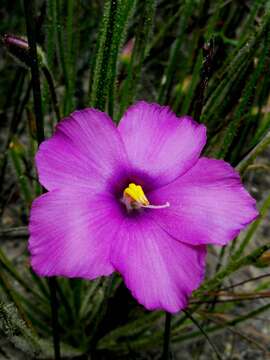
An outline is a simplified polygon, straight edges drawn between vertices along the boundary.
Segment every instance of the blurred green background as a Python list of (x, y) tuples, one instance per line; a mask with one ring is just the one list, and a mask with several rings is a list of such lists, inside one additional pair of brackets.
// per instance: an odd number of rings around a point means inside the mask
[[(74, 0), (36, 0), (35, 21), (38, 47), (44, 129), (47, 138), (51, 135), (58, 120), (76, 109), (92, 106), (105, 111), (117, 122), (127, 107), (136, 100), (141, 99), (168, 105), (179, 115), (187, 114), (207, 125), (208, 137), (205, 155), (227, 160), (237, 168), (249, 189), (258, 200), (261, 216), (242, 235), (226, 248), (209, 248), (207, 280), (191, 299), (188, 310), (192, 318), (183, 313), (173, 317), (171, 338), (173, 359), (216, 359), (214, 347), (224, 359), (268, 359), (270, 354), (269, 307), (269, 275), (267, 271), (270, 263), (269, 244), (269, 189), (270, 97), (270, 0), (178, 0), (171, 1), (137, 0), (92, 1)], [(23, 1), (2, 1), (0, 7), (0, 34), (2, 38), (0, 50), (0, 210), (1, 218), (0, 241), (0, 359), (53, 359), (51, 315), (51, 293), (46, 279), (38, 278), (29, 267), (27, 248), (27, 222), (32, 200), (41, 193), (34, 165), (34, 155), (37, 148), (36, 118), (33, 105), (31, 75), (28, 62), (29, 48), (12, 43), (14, 36), (26, 39), (26, 18)], [(69, 359), (161, 359), (165, 315), (161, 312), (148, 313), (134, 301), (118, 276), (89, 282), (78, 279), (57, 279), (55, 284), (62, 358)]]

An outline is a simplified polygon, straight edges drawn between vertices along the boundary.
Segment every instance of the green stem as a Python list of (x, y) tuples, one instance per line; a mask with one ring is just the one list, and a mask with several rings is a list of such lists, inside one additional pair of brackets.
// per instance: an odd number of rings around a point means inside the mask
[(164, 336), (163, 349), (162, 360), (169, 360), (170, 356), (170, 342), (171, 328), (171, 324), (172, 316), (170, 313), (166, 312), (165, 317), (165, 323)]
[(113, 26), (112, 43), (110, 51), (110, 59), (108, 67), (108, 103), (108, 112), (112, 119), (114, 115), (115, 89), (116, 87), (117, 67), (117, 62), (119, 51), (124, 39), (126, 32), (127, 25), (131, 15), (134, 9), (136, 1), (132, 0), (126, 0), (118, 3), (114, 20)]
[[(47, 0), (47, 19), (46, 24), (47, 28), (46, 41), (46, 46), (45, 50), (46, 54), (46, 67), (51, 70), (54, 68), (54, 60), (56, 48), (56, 39), (57, 41), (56, 35), (57, 31), (56, 10), (56, 0)], [(48, 82), (44, 84), (43, 91), (43, 96), (44, 112), (48, 112), (50, 101), (49, 103), (49, 98), (50, 94), (49, 93), (50, 89), (49, 88)], [(50, 122), (51, 129), (53, 133), (55, 123), (53, 117), (51, 117)]]
[[(26, 23), (28, 43), (29, 43), (29, 50), (31, 61), (31, 69), (32, 81), (34, 100), (34, 105), (36, 121), (37, 135), (37, 140), (39, 145), (45, 138), (43, 119), (41, 93), (39, 71), (39, 66), (37, 54), (36, 35), (36, 25), (35, 18), (36, 20), (35, 12), (36, 14), (35, 0), (24, 0), (24, 8)], [(51, 302), (53, 336), (55, 360), (60, 360), (60, 345), (58, 329), (57, 302), (56, 304), (56, 287), (55, 283), (56, 279), (50, 277), (49, 283)]]
[(120, 100), (120, 109), (117, 118), (118, 121), (129, 104), (131, 104), (134, 100), (140, 78), (143, 63), (147, 56), (147, 52), (149, 49), (147, 45), (151, 35), (155, 12), (156, 4), (156, 0), (148, 0), (144, 2), (144, 10), (141, 16), (141, 20), (135, 35), (135, 41), (134, 48), (132, 52), (131, 60), (128, 67), (128, 74), (126, 79), (123, 84), (121, 91)]
[(184, 311), (187, 316), (196, 326), (200, 331), (202, 334), (206, 339), (213, 350), (218, 360), (222, 360), (222, 358), (217, 349), (215, 345), (210, 338), (207, 333), (195, 318), (186, 310), (186, 312), (184, 309)]
[(51, 276), (48, 280), (49, 287), (50, 291), (51, 309), (52, 315), (52, 320), (53, 328), (52, 326), (53, 334), (54, 352), (55, 360), (59, 360), (61, 359), (60, 350), (60, 343), (58, 319), (58, 307), (56, 293), (56, 278)]
[(109, 62), (110, 52), (112, 43), (113, 29), (113, 25), (115, 20), (117, 5), (117, 1), (106, 0), (104, 4), (104, 11), (99, 33), (96, 49), (96, 54), (95, 59), (92, 70), (92, 78), (90, 84), (90, 105), (97, 108), (101, 110), (105, 110), (106, 99), (107, 89), (108, 91), (107, 73)]
[[(2, 227), (2, 229), (0, 229), (0, 240), (3, 241), (7, 240), (9, 241), (13, 239), (15, 239), (28, 238), (29, 234), (26, 226), (20, 226), (18, 227)], [(1, 250), (0, 248), (0, 252), (1, 254)]]
[(165, 80), (164, 84), (161, 85), (158, 97), (158, 103), (165, 104), (170, 89), (175, 76), (176, 70), (179, 64), (181, 58), (180, 53), (181, 48), (185, 34), (186, 29), (195, 4), (193, 0), (187, 0), (183, 6), (182, 12), (183, 14), (179, 21), (179, 25), (178, 34), (177, 38), (172, 46), (167, 66), (163, 77)]
[(97, 315), (94, 321), (94, 325), (92, 329), (91, 338), (89, 345), (89, 350), (91, 353), (91, 357), (95, 357), (97, 342), (98, 344), (98, 337), (100, 329), (100, 324), (101, 326), (108, 309), (108, 304), (109, 300), (113, 293), (114, 289), (115, 279), (116, 279), (115, 275), (112, 275), (104, 281), (104, 291), (103, 296), (101, 300), (97, 305)]
[(260, 210), (260, 215), (250, 226), (248, 231), (246, 235), (242, 241), (238, 249), (232, 256), (232, 260), (237, 260), (243, 253), (246, 247), (249, 243), (256, 231), (258, 227), (261, 223), (264, 218), (267, 214), (270, 206), (270, 193), (264, 202)]
[[(207, 333), (219, 331), (227, 327), (228, 326), (234, 326), (240, 323), (249, 319), (251, 319), (256, 316), (263, 312), (267, 311), (270, 307), (270, 303), (267, 304), (262, 306), (244, 315), (241, 315), (233, 319), (223, 323), (222, 325), (209, 326), (205, 331), (207, 331)], [(202, 335), (201, 331), (195, 331), (190, 333), (173, 337), (173, 342), (176, 343), (187, 340), (191, 340), (198, 337)], [(179, 333), (178, 329), (176, 329), (175, 333)]]
[(45, 137), (44, 133), (44, 129), (42, 109), (41, 93), (39, 71), (39, 66), (37, 54), (36, 37), (35, 11), (35, 0), (24, 0), (24, 7), (26, 23), (28, 43), (29, 43), (29, 50), (31, 61), (31, 68), (32, 82), (34, 101), (34, 105), (36, 120), (37, 134), (37, 138), (39, 145), (43, 141)]
[(64, 98), (64, 115), (68, 114), (73, 109), (74, 97), (75, 70), (75, 47), (77, 32), (73, 30), (75, 29), (74, 18), (76, 13), (74, 8), (75, 6), (75, 0), (67, 0), (67, 7), (66, 30), (66, 43), (65, 54), (67, 74), (68, 78), (67, 79), (67, 86)]
[(223, 281), (227, 277), (242, 267), (250, 265), (255, 264), (264, 253), (270, 249), (270, 244), (266, 244), (256, 249), (248, 255), (236, 260), (235, 259), (231, 260), (227, 266), (219, 271), (214, 277), (215, 278), (210, 279), (203, 284), (200, 289), (193, 294), (197, 297), (201, 296), (203, 300), (207, 295), (204, 295), (210, 291), (216, 289)]
[(47, 82), (51, 96), (52, 103), (53, 105), (54, 111), (56, 115), (58, 122), (61, 120), (61, 116), (59, 107), (58, 102), (57, 95), (55, 89), (54, 80), (52, 75), (48, 67), (44, 66), (43, 65), (42, 70)]
[(65, 53), (65, 40), (63, 32), (63, 27), (62, 18), (61, 16), (63, 12), (63, 5), (61, 0), (55, 0), (56, 2), (56, 12), (57, 30), (58, 49), (59, 57), (62, 69), (62, 71), (65, 83), (66, 88), (67, 90), (69, 85), (68, 78), (68, 74), (66, 62)]
[(259, 143), (251, 150), (237, 166), (236, 169), (242, 174), (246, 171), (247, 167), (253, 163), (259, 154), (263, 152), (268, 146), (270, 143), (270, 130)]
[(32, 194), (29, 182), (22, 168), (22, 158), (21, 154), (22, 148), (21, 144), (17, 143), (16, 139), (14, 139), (14, 141), (10, 143), (9, 151), (15, 170), (19, 183), (23, 198), (24, 198), (26, 210), (28, 214), (30, 203), (31, 205), (32, 199)]

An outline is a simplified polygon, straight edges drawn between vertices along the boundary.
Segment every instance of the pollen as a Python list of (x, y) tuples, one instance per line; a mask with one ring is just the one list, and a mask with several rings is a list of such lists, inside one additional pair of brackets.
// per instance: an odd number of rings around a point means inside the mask
[(167, 202), (166, 204), (160, 205), (156, 205), (150, 204), (150, 203), (145, 194), (141, 186), (134, 183), (130, 183), (128, 187), (124, 189), (123, 196), (124, 197), (120, 200), (126, 205), (127, 210), (130, 211), (136, 209), (144, 208), (153, 209), (160, 209), (165, 208), (170, 206), (171, 205)]
[(128, 187), (124, 190), (124, 196), (129, 197), (132, 203), (134, 201), (139, 204), (142, 205), (146, 206), (149, 205), (149, 202), (143, 191), (142, 187), (133, 183), (130, 183)]

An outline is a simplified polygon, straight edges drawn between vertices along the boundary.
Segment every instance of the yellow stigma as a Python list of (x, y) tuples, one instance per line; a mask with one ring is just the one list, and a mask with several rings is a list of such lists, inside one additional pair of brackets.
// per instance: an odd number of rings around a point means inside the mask
[(135, 202), (142, 205), (147, 206), (149, 205), (149, 202), (143, 191), (142, 187), (133, 183), (130, 183), (128, 187), (124, 189), (124, 197), (128, 197), (131, 201), (131, 202)]

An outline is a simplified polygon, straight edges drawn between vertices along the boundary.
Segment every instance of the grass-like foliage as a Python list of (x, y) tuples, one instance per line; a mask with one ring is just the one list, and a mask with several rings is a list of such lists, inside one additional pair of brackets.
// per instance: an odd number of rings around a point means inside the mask
[[(159, 358), (162, 353), (164, 312), (147, 312), (134, 301), (118, 276), (92, 281), (58, 278), (52, 283), (34, 274), (29, 266), (27, 248), (27, 221), (32, 200), (42, 193), (34, 166), (34, 156), (39, 142), (53, 133), (56, 123), (75, 109), (91, 106), (107, 112), (117, 122), (127, 107), (139, 98), (168, 105), (179, 115), (188, 114), (208, 127), (208, 142), (204, 152), (208, 156), (224, 159), (236, 167), (251, 189), (254, 178), (259, 184), (258, 193), (260, 216), (247, 231), (225, 248), (209, 247), (207, 280), (193, 295), (187, 311), (172, 317), (170, 325), (171, 351), (176, 353), (188, 348), (190, 359), (197, 359), (205, 352), (211, 358), (220, 357), (222, 352), (229, 359), (234, 350), (225, 346), (232, 336), (249, 347), (258, 349), (263, 358), (269, 356), (270, 345), (239, 325), (245, 321), (253, 321), (270, 308), (269, 278), (266, 270), (270, 263), (270, 243), (264, 239), (261, 229), (270, 207), (270, 194), (263, 194), (256, 173), (264, 177), (269, 171), (269, 163), (257, 162), (257, 157), (264, 153), (270, 142), (270, 0), (231, 1), (225, 0), (116, 0), (75, 1), (70, 0), (29, 1), (3, 2), (1, 12), (0, 33), (3, 37), (0, 52), (0, 127), (0, 211), (1, 219), (0, 242), (0, 337), (6, 340), (1, 354), (8, 357), (10, 348), (25, 353), (26, 358), (51, 359), (53, 355), (51, 307), (53, 308), (54, 340), (60, 337), (61, 357), (87, 359), (89, 355), (96, 359), (136, 359)], [(37, 55), (28, 47), (10, 40), (14, 36), (28, 39), (29, 44), (37, 42)], [(211, 334), (226, 334), (221, 341)], [(36, 56), (37, 61), (33, 67), (32, 60)], [(32, 86), (35, 90), (32, 98)]]

